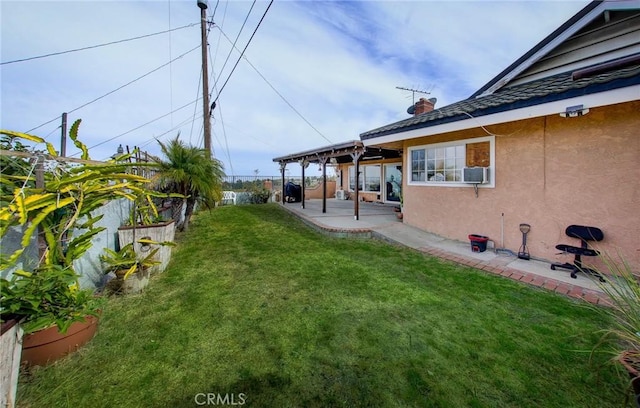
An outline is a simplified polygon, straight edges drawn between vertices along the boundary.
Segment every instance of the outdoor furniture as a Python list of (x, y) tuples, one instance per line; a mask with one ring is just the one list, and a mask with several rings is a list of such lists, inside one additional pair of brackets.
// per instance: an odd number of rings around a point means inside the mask
[(302, 202), (302, 186), (288, 181), (285, 185), (285, 194), (286, 202)]
[(236, 200), (237, 196), (235, 192), (233, 191), (223, 191), (223, 204), (225, 204), (229, 202), (229, 201), (234, 205), (236, 205)]
[(556, 248), (564, 253), (574, 254), (574, 263), (552, 263), (551, 269), (561, 268), (571, 270), (571, 278), (577, 278), (577, 272), (583, 272), (597, 277), (602, 283), (606, 280), (594, 269), (583, 267), (582, 262), (582, 256), (598, 256), (599, 252), (588, 247), (588, 241), (602, 241), (604, 237), (603, 231), (596, 227), (576, 225), (570, 225), (565, 229), (565, 234), (570, 237), (579, 239), (582, 242), (580, 247), (564, 244), (556, 245)]

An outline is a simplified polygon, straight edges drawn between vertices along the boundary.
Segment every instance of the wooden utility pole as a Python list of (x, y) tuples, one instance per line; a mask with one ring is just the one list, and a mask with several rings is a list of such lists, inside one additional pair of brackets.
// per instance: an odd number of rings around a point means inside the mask
[(204, 147), (207, 153), (207, 157), (211, 158), (211, 137), (209, 97), (208, 73), (207, 52), (206, 18), (207, 0), (197, 0), (197, 4), (201, 11), (201, 38), (202, 60), (203, 92), (203, 115)]
[(66, 145), (67, 123), (67, 114), (65, 111), (63, 114), (62, 112), (61, 137), (61, 141), (60, 156), (65, 158), (66, 154)]

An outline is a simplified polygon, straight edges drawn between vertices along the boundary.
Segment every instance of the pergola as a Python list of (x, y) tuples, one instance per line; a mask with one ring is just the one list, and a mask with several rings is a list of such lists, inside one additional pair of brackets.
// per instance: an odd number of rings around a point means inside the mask
[[(395, 158), (400, 158), (402, 154), (401, 150), (387, 149), (377, 147), (365, 146), (361, 141), (356, 140), (337, 144), (275, 158), (272, 160), (279, 163), (281, 172), (283, 191), (285, 183), (285, 171), (287, 164), (294, 163), (299, 163), (301, 170), (303, 183), (305, 179), (305, 169), (312, 163), (316, 163), (322, 168), (323, 188), (323, 197), (322, 212), (326, 214), (326, 183), (327, 179), (326, 172), (326, 167), (327, 163), (336, 164), (342, 164), (353, 163), (355, 167), (354, 215), (355, 220), (359, 220), (359, 166), (361, 161), (370, 160), (379, 160)], [(302, 188), (302, 208), (305, 208), (305, 190), (303, 184)], [(282, 197), (282, 204), (286, 203), (284, 191)]]

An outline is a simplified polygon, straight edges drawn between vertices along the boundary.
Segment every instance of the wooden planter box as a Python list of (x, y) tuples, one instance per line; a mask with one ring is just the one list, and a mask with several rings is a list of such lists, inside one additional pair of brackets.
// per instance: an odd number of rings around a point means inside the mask
[[(143, 238), (158, 242), (174, 242), (175, 232), (175, 222), (173, 220), (163, 223), (148, 225), (127, 226), (123, 226), (118, 229), (119, 244), (121, 248), (128, 244)], [(134, 245), (135, 252), (142, 258), (150, 251), (159, 248), (155, 259), (161, 263), (149, 269), (151, 273), (161, 272), (165, 270), (170, 260), (172, 247), (167, 245), (143, 245), (136, 242)]]
[(122, 276), (116, 273), (116, 277), (110, 280), (107, 284), (107, 289), (119, 294), (136, 294), (143, 291), (149, 283), (150, 277), (150, 268), (131, 274), (126, 280), (122, 280)]
[(5, 408), (10, 408), (14, 407), (17, 388), (22, 348), (22, 343), (23, 331), (18, 321), (13, 319), (2, 323), (1, 329), (0, 342), (0, 407)]

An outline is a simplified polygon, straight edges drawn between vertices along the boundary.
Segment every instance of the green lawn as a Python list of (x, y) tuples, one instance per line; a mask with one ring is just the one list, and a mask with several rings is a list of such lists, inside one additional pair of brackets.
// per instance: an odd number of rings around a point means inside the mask
[(145, 294), (109, 299), (97, 337), (81, 351), (60, 362), (21, 376), (17, 404), (24, 407), (191, 407), (206, 401), (206, 395), (228, 398), (226, 402), (261, 407), (621, 407), (623, 384), (611, 366), (601, 365), (609, 357), (601, 356), (590, 362), (590, 350), (600, 336), (594, 333), (608, 322), (580, 302), (377, 241), (333, 239), (314, 232), (276, 205), (229, 206), (196, 216), (189, 232), (180, 237), (168, 270), (153, 278)]

